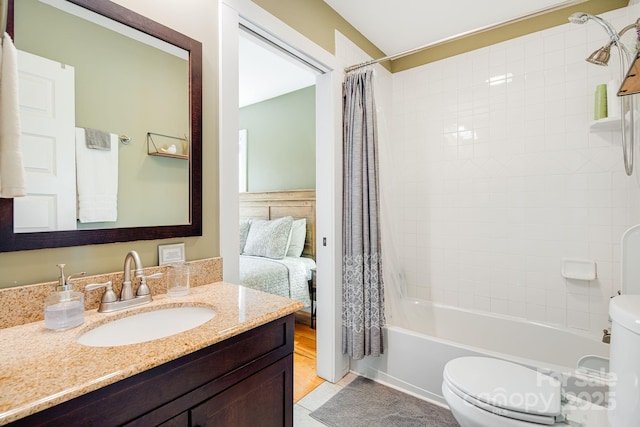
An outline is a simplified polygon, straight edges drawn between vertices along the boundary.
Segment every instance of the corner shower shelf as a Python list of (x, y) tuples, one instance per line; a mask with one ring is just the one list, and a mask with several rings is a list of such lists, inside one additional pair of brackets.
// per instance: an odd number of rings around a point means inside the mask
[(621, 127), (620, 123), (621, 119), (620, 117), (609, 117), (601, 119), (592, 121), (590, 125), (590, 131), (620, 131)]

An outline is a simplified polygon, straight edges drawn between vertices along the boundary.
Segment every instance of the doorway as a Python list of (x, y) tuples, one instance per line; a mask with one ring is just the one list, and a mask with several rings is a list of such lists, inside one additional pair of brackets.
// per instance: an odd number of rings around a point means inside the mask
[(239, 127), (238, 72), (238, 51), (240, 25), (250, 25), (268, 35), (274, 41), (288, 47), (289, 51), (320, 68), (325, 72), (316, 78), (316, 146), (317, 262), (319, 274), (317, 278), (317, 370), (319, 377), (335, 383), (348, 372), (348, 359), (341, 353), (341, 259), (341, 142), (341, 92), (342, 70), (335, 57), (278, 20), (248, 0), (222, 0), (220, 7), (220, 175), (220, 251), (224, 261), (224, 280), (237, 283), (239, 276), (237, 251), (239, 231), (238, 182), (238, 131)]
[[(265, 202), (270, 205), (283, 197), (291, 197), (295, 194), (315, 194), (316, 163), (315, 116), (315, 80), (323, 72), (310, 65), (241, 23), (239, 45), (239, 186), (241, 203), (240, 218), (245, 227), (252, 228), (251, 223), (242, 216), (247, 214), (254, 219), (265, 213), (260, 209), (247, 207), (252, 197), (273, 198)], [(263, 290), (264, 283), (269, 283), (270, 292), (299, 300), (306, 306), (295, 314), (295, 323), (293, 365), (293, 390), (295, 403), (323, 382), (316, 370), (317, 353), (315, 329), (312, 325), (312, 301), (310, 302), (313, 251), (296, 256), (298, 251), (287, 252), (285, 261), (240, 255), (240, 276), (241, 284)], [(276, 217), (290, 215), (297, 220), (304, 219), (307, 231), (312, 234), (315, 229), (315, 200), (311, 204), (312, 212), (288, 205), (302, 202), (290, 200), (277, 207)], [(291, 262), (307, 272), (306, 277), (293, 278), (287, 272)], [(313, 246), (313, 238), (305, 239), (304, 248)], [(299, 247), (293, 239), (295, 232), (291, 231), (290, 244)]]

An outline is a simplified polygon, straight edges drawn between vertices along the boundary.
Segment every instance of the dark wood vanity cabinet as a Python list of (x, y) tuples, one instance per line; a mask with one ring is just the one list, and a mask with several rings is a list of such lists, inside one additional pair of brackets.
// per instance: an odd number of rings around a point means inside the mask
[(205, 402), (190, 410), (191, 426), (280, 426), (286, 424), (283, 416), (286, 405), (284, 391), (287, 386), (287, 378), (291, 376), (290, 370), (293, 359), (291, 355), (273, 364), (249, 378), (235, 385)]
[(194, 426), (266, 426), (293, 426), (293, 349), (294, 315), (289, 315), (175, 360), (17, 421), (14, 425), (87, 426)]

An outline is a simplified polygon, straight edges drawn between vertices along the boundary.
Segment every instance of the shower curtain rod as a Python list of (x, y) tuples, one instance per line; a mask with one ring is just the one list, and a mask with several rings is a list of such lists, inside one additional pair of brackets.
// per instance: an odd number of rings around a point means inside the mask
[(568, 0), (561, 3), (534, 11), (530, 13), (496, 23), (485, 26), (478, 29), (467, 31), (453, 36), (447, 37), (431, 43), (399, 53), (368, 61), (345, 68), (346, 73), (371, 65), (408, 56), (430, 48), (466, 37), (484, 32), (520, 21), (531, 18), (581, 3), (589, 0)]

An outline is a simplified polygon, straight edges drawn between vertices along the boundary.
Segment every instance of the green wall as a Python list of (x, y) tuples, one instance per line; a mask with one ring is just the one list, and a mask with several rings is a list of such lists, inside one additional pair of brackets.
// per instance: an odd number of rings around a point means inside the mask
[(315, 153), (315, 85), (300, 90), (245, 107), (240, 109), (240, 129), (247, 129), (247, 151), (248, 191), (255, 192), (303, 189), (315, 189), (316, 158)]
[(338, 31), (350, 39), (368, 54), (374, 58), (386, 56), (383, 52), (357, 30), (347, 21), (322, 0), (251, 0), (256, 4), (281, 20), (322, 47), (329, 52), (335, 53), (335, 31)]

